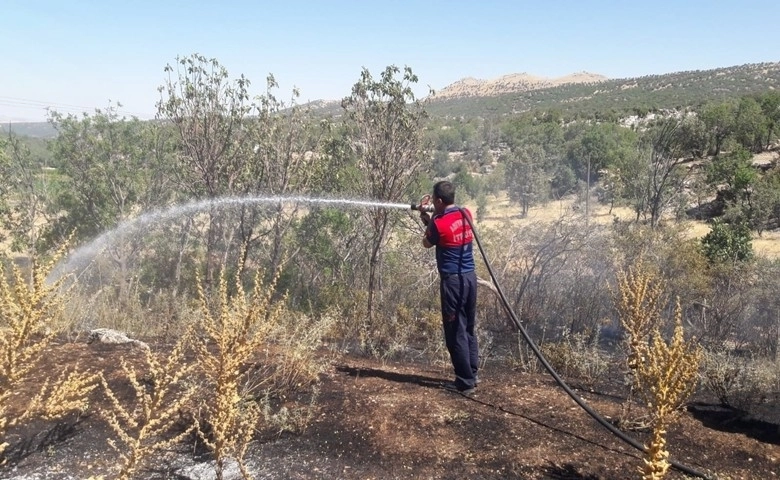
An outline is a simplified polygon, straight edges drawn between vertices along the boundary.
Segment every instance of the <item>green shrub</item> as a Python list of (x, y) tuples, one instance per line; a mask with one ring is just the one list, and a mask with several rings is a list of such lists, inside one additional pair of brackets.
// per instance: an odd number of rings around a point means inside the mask
[(752, 242), (749, 227), (743, 223), (734, 223), (728, 224), (716, 219), (712, 224), (711, 231), (702, 238), (702, 243), (705, 254), (709, 260), (713, 263), (735, 262), (749, 260), (753, 255)]

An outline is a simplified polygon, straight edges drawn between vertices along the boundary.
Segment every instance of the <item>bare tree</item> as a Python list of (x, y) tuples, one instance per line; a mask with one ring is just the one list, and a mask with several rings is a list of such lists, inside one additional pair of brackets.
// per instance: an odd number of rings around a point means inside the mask
[(663, 122), (655, 129), (649, 131), (647, 139), (650, 145), (649, 172), (645, 189), (647, 201), (645, 205), (646, 213), (649, 213), (651, 226), (656, 228), (663, 212), (673, 201), (682, 190), (688, 172), (681, 167), (685, 160), (682, 156), (682, 143), (680, 136), (681, 120), (671, 119)]
[[(164, 85), (159, 88), (161, 98), (157, 105), (158, 117), (172, 123), (179, 136), (181, 169), (178, 173), (180, 187), (194, 198), (214, 198), (235, 193), (236, 187), (247, 160), (246, 150), (248, 135), (245, 127), (246, 119), (255, 107), (250, 98), (248, 90), (250, 82), (243, 76), (231, 82), (227, 70), (215, 59), (207, 59), (197, 53), (187, 57), (178, 57), (175, 66), (169, 65), (165, 67), (168, 77)], [(218, 257), (217, 245), (227, 234), (216, 208), (211, 208), (206, 234), (206, 278), (208, 282), (213, 281), (216, 268), (222, 259)]]
[[(186, 58), (178, 58), (176, 65), (165, 67), (170, 79), (160, 88), (162, 97), (158, 105), (158, 115), (172, 123), (178, 136), (182, 168), (179, 174), (181, 187), (193, 197), (211, 199), (227, 196), (264, 197), (305, 194), (318, 172), (314, 166), (322, 129), (313, 123), (309, 110), (296, 104), (299, 93), (295, 88), (289, 103), (279, 100), (274, 92), (278, 85), (272, 74), (267, 77), (265, 93), (252, 97), (249, 91), (250, 81), (243, 76), (231, 81), (226, 70), (216, 61), (196, 54)], [(280, 265), (285, 246), (284, 238), (297, 215), (297, 205), (281, 201), (270, 207), (247, 202), (239, 202), (229, 209), (215, 205), (209, 211), (208, 225), (205, 231), (207, 280), (212, 279), (217, 265), (230, 263), (229, 254), (243, 252), (242, 266), (250, 254), (260, 255), (270, 271), (275, 271)], [(197, 222), (188, 221), (183, 228), (182, 249), (188, 241), (188, 236), (198, 233)]]
[[(281, 196), (294, 194), (301, 195), (309, 191), (313, 183), (322, 179), (317, 167), (319, 146), (326, 128), (321, 128), (308, 108), (297, 104), (298, 90), (293, 90), (292, 97), (288, 103), (279, 100), (272, 91), (279, 87), (272, 75), (267, 78), (266, 94), (258, 97), (256, 114), (247, 123), (248, 138), (251, 149), (248, 153), (247, 167), (241, 177), (239, 190), (245, 195), (266, 195)], [(268, 252), (268, 270), (275, 271), (280, 265), (284, 248), (284, 237), (290, 229), (298, 212), (297, 205), (279, 203), (269, 211), (242, 207), (238, 224), (241, 243), (251, 246), (259, 246), (261, 239), (266, 238), (262, 251)]]
[[(370, 199), (392, 202), (400, 202), (415, 179), (423, 160), (424, 148), (423, 125), (427, 115), (421, 102), (415, 99), (411, 86), (419, 80), (409, 67), (405, 67), (400, 78), (401, 70), (395, 66), (388, 66), (376, 81), (367, 69), (363, 69), (359, 81), (353, 86), (351, 95), (342, 101), (346, 124), (360, 169), (365, 176), (359, 188), (361, 194)], [(395, 213), (383, 208), (374, 208), (365, 210), (371, 234), (369, 246), (368, 313), (369, 325), (374, 320), (376, 293), (381, 291), (381, 277), (382, 253), (391, 227), (397, 220)]]

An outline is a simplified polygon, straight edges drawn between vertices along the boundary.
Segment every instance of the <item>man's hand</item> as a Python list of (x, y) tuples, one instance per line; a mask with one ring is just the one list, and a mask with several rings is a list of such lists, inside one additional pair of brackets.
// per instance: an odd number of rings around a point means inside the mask
[(427, 227), (430, 222), (431, 218), (429, 213), (424, 211), (420, 211), (420, 218), (423, 224)]

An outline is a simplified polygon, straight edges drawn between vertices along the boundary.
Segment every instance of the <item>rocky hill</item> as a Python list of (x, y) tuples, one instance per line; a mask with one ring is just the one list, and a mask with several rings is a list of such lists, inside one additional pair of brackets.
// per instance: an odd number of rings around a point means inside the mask
[(490, 80), (482, 80), (468, 77), (451, 84), (436, 92), (432, 97), (437, 100), (462, 97), (478, 97), (493, 96), (555, 87), (567, 84), (597, 83), (608, 80), (606, 76), (587, 72), (580, 72), (553, 79), (531, 75), (527, 73), (519, 73), (506, 75)]
[(714, 101), (719, 102), (780, 88), (780, 61), (727, 67), (717, 69), (688, 71), (621, 79), (609, 79), (601, 75), (583, 72), (556, 79), (547, 79), (525, 74), (507, 75), (494, 80), (463, 79), (448, 86), (429, 98), (428, 112), (434, 116), (481, 117), (501, 117), (531, 111), (546, 111), (553, 110), (573, 116), (580, 115), (621, 115), (691, 107)]

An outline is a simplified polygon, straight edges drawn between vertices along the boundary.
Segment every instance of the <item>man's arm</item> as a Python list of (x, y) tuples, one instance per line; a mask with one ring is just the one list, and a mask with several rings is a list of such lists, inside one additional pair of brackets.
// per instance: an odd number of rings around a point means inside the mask
[(426, 230), (422, 240), (422, 243), (425, 248), (430, 248), (434, 246), (428, 239), (429, 235), (431, 219), (430, 214), (424, 211), (420, 211), (420, 216), (422, 223), (426, 226)]

